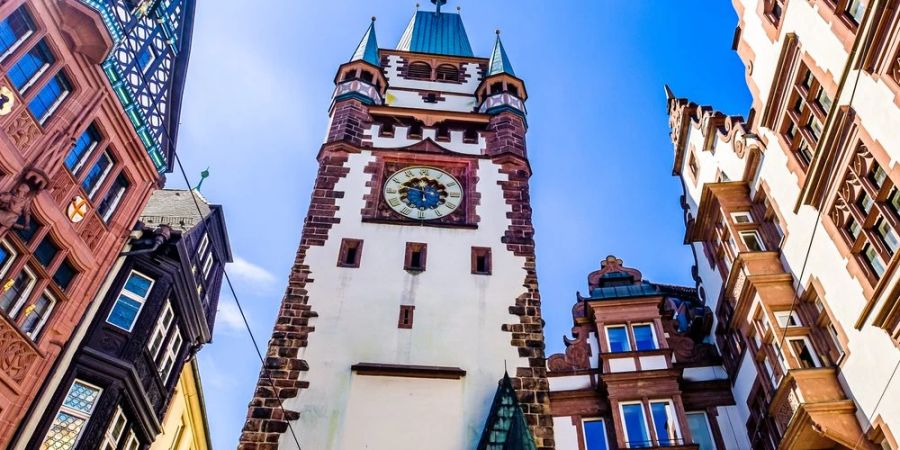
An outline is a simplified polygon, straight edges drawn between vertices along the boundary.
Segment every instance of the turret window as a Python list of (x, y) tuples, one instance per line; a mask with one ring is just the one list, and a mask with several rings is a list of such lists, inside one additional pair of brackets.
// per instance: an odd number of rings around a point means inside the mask
[(436, 71), (437, 79), (438, 81), (457, 82), (460, 80), (460, 74), (459, 69), (455, 66), (447, 64), (442, 64), (437, 67)]
[(414, 62), (409, 65), (407, 69), (407, 78), (413, 79), (424, 80), (431, 80), (432, 74), (432, 70), (430, 65), (426, 63), (422, 62)]
[(519, 97), (519, 92), (518, 87), (512, 84), (509, 84), (507, 89), (509, 93), (510, 94), (514, 96)]
[(503, 92), (503, 83), (501, 82), (496, 82), (492, 84), (491, 83), (490, 91), (491, 95), (498, 94)]

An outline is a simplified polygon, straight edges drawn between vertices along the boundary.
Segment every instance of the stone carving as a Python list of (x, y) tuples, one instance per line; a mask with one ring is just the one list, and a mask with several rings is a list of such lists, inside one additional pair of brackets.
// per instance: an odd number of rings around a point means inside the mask
[(31, 144), (40, 133), (39, 128), (27, 111), (23, 110), (21, 114), (7, 126), (6, 131), (7, 133), (19, 149), (25, 149)]
[(564, 336), (563, 339), (566, 346), (565, 354), (557, 354), (551, 355), (548, 359), (548, 369), (552, 372), (566, 371), (584, 369), (590, 369), (590, 357), (592, 353), (591, 347), (587, 340), (590, 330), (590, 326), (579, 326), (572, 329), (573, 340)]
[(14, 328), (4, 319), (0, 317), (0, 370), (14, 381), (18, 383), (22, 382), (36, 359), (38, 355), (34, 350)]
[[(10, 229), (24, 229), (30, 226), (31, 214), (31, 203), (36, 195), (48, 186), (48, 178), (44, 173), (34, 168), (26, 168), (20, 179), (11, 190), (0, 194), (0, 236)], [(23, 223), (18, 223), (21, 218)]]

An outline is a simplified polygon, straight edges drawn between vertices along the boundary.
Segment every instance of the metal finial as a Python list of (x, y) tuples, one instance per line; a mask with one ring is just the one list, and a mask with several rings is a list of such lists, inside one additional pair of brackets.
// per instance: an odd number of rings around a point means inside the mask
[(500, 36), (501, 32), (502, 31), (498, 28), (497, 30), (496, 28), (496, 35), (499, 36)]
[(206, 178), (208, 178), (210, 174), (208, 166), (206, 169), (201, 172), (201, 177), (199, 182), (195, 188), (194, 189), (194, 190), (199, 192), (201, 190), (203, 182), (204, 182)]
[(372, 22), (375, 22), (376, 20), (376, 16), (372, 16), (371, 19)]
[(416, 3), (416, 10), (419, 10), (421, 5), (419, 4), (421, 3)]

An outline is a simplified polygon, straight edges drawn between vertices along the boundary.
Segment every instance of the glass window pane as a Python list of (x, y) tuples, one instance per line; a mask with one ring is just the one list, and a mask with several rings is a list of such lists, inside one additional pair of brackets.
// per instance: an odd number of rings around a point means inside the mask
[(59, 251), (59, 249), (48, 234), (41, 242), (35, 250), (34, 253), (35, 258), (45, 267), (49, 266)]
[(9, 287), (9, 288), (5, 290), (0, 298), (0, 309), (9, 314), (29, 291), (34, 279), (26, 270), (22, 270), (16, 277)]
[(33, 216), (27, 226), (24, 223), (24, 217), (20, 217), (16, 224), (23, 228), (18, 228), (18, 226), (15, 230), (17, 235), (21, 238), (23, 242), (30, 242), (40, 227), (40, 225), (36, 219)]
[(61, 411), (57, 415), (50, 427), (41, 448), (43, 449), (66, 450), (74, 449), (76, 443), (86, 423), (86, 420)]
[(584, 421), (583, 426), (587, 450), (608, 450), (607, 438), (605, 424), (604, 420), (592, 420), (588, 421)]
[(631, 351), (631, 349), (626, 329), (627, 328), (623, 327), (611, 327), (607, 328), (607, 333), (609, 341), (610, 352), (624, 352)]
[(152, 283), (152, 280), (133, 272), (129, 277), (124, 288), (128, 291), (143, 298), (147, 296), (149, 290)]
[(77, 271), (72, 266), (68, 260), (64, 260), (60, 265), (53, 277), (54, 282), (64, 291), (67, 289), (77, 274)]
[(699, 445), (699, 450), (716, 450), (707, 420), (706, 414), (702, 412), (694, 412), (686, 414), (689, 427), (694, 443)]
[(129, 186), (129, 182), (125, 176), (120, 174), (115, 180), (110, 188), (105, 195), (97, 208), (99, 213), (104, 220), (108, 222), (112, 216)]
[(91, 151), (97, 144), (100, 140), (100, 136), (92, 124), (81, 134), (73, 147), (67, 155), (64, 162), (67, 169), (74, 174), (84, 163), (84, 161)]
[(55, 303), (53, 299), (44, 294), (34, 303), (33, 307), (26, 310), (28, 312), (22, 324), (22, 331), (33, 338), (39, 332), (49, 315)]
[(70, 89), (68, 80), (61, 73), (53, 77), (29, 103), (28, 107), (32, 114), (38, 121), (42, 125), (46, 120), (55, 110), (64, 97), (69, 93)]
[(113, 163), (112, 159), (107, 152), (104, 152), (86, 174), (82, 184), (84, 190), (91, 198), (99, 186), (106, 177)]
[(623, 420), (626, 430), (626, 444), (631, 448), (643, 448), (652, 446), (646, 426), (646, 421), (642, 404), (628, 404), (622, 406), (623, 416)]
[(113, 308), (107, 321), (112, 324), (117, 326), (125, 330), (130, 330), (136, 319), (141, 307), (141, 303), (135, 300), (129, 298), (123, 295), (120, 295)]
[(26, 91), (37, 77), (40, 71), (54, 62), (54, 57), (43, 40), (36, 45), (27, 53), (21, 57), (17, 63), (8, 71), (7, 75), (17, 90), (21, 92)]
[(20, 7), (0, 23), (0, 53), (5, 57), (12, 51), (14, 47), (34, 31), (34, 26), (32, 20), (22, 7)]
[(656, 348), (656, 344), (651, 325), (647, 324), (637, 325), (633, 326), (633, 330), (635, 338), (635, 343), (638, 351), (655, 350)]
[(669, 402), (651, 402), (651, 411), (654, 427), (657, 437), (658, 442), (660, 446), (670, 446), (678, 443), (679, 433), (675, 419), (674, 410)]
[(65, 407), (88, 414), (92, 412), (95, 405), (100, 394), (100, 390), (76, 380), (71, 387), (63, 403)]

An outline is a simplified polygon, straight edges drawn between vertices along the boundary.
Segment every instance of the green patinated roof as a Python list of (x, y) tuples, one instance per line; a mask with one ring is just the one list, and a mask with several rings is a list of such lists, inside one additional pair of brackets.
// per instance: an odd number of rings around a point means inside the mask
[(498, 34), (489, 64), (487, 76), (490, 76), (505, 73), (512, 76), (516, 76), (499, 35), (499, 30)]
[(361, 60), (376, 66), (380, 66), (380, 60), (378, 52), (378, 45), (374, 26), (375, 22), (373, 17), (372, 22), (361, 40), (356, 50), (350, 60), (350, 62)]
[(474, 56), (470, 43), (461, 18), (459, 14), (440, 12), (440, 6), (445, 2), (439, 2), (437, 11), (417, 11), (402, 36), (396, 50), (453, 56), (470, 57)]
[(501, 379), (480, 441), (477, 450), (537, 450), (523, 413), (519, 406), (515, 391), (508, 374), (504, 374), (503, 380)]

